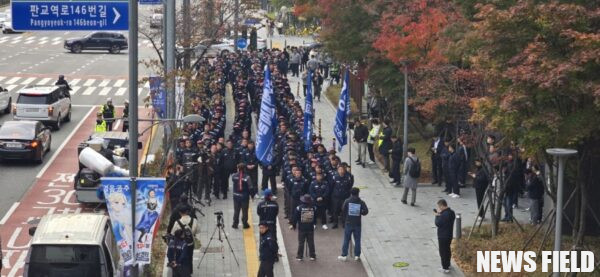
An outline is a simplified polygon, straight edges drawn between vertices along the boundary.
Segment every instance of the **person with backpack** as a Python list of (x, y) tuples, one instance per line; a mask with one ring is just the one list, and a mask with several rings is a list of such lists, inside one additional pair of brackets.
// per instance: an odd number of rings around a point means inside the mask
[(305, 241), (308, 245), (310, 260), (313, 261), (316, 259), (316, 254), (314, 240), (314, 231), (316, 223), (316, 208), (312, 202), (312, 198), (309, 194), (305, 194), (300, 199), (302, 203), (294, 209), (291, 229), (294, 230), (298, 227), (298, 249), (296, 259), (298, 261), (303, 261), (304, 247)]
[(416, 194), (418, 179), (421, 173), (421, 165), (419, 160), (416, 154), (415, 148), (411, 147), (407, 149), (407, 158), (405, 159), (403, 171), (404, 175), (404, 180), (403, 184), (404, 188), (404, 191), (401, 202), (407, 205), (407, 198), (409, 189), (412, 190), (411, 206), (414, 206), (416, 199)]
[(193, 272), (193, 251), (195, 247), (195, 236), (198, 232), (198, 226), (197, 222), (194, 218), (190, 216), (191, 210), (189, 207), (185, 207), (179, 210), (179, 212), (181, 217), (175, 223), (172, 230), (171, 229), (171, 234), (177, 239), (177, 235), (180, 231), (182, 233), (182, 237), (186, 244), (185, 251), (187, 252), (184, 254), (185, 258), (183, 261), (183, 263), (179, 262), (180, 266), (187, 267), (187, 270), (184, 272), (189, 272), (190, 275), (178, 275), (181, 276), (190, 276)]
[(352, 236), (354, 237), (355, 246), (354, 251), (354, 258), (357, 262), (360, 258), (361, 252), (361, 218), (368, 214), (368, 208), (366, 204), (359, 196), (360, 189), (354, 186), (351, 190), (351, 196), (345, 200), (342, 210), (342, 222), (344, 222), (344, 238), (341, 256), (338, 256), (338, 260), (342, 261), (346, 261), (348, 253), (349, 244)]
[(193, 254), (193, 247), (191, 248), (185, 240), (184, 236), (184, 231), (180, 229), (180, 230), (175, 231), (173, 236), (170, 240), (168, 244), (167, 256), (168, 264), (167, 266), (171, 268), (173, 277), (188, 277), (193, 275), (191, 271), (192, 267), (191, 260), (188, 254)]

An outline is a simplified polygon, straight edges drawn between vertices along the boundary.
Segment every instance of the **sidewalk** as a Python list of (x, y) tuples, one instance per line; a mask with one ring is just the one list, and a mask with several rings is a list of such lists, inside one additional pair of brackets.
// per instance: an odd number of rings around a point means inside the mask
[[(456, 199), (448, 197), (441, 192), (442, 188), (428, 184), (421, 184), (417, 191), (417, 201), (415, 207), (402, 204), (400, 200), (403, 192), (403, 188), (391, 186), (387, 178), (377, 166), (370, 166), (364, 168), (353, 165), (356, 158), (357, 149), (353, 143), (352, 160), (349, 159), (348, 144), (338, 155), (341, 159), (351, 165), (355, 180), (355, 186), (361, 189), (361, 197), (369, 207), (369, 214), (363, 218), (362, 233), (362, 263), (369, 276), (464, 276), (453, 262), (451, 274), (443, 274), (437, 271), (441, 266), (438, 251), (436, 230), (432, 209), (436, 207), (436, 202), (442, 198), (446, 199), (453, 210), (462, 217), (462, 227), (472, 226), (476, 215), (476, 206), (475, 193), (473, 188), (462, 189), (461, 198)], [(323, 140), (327, 148), (332, 147), (333, 129), (336, 111), (334, 106), (323, 96), (321, 102), (314, 102), (315, 112), (315, 123), (321, 118)], [(317, 243), (317, 256), (319, 249), (331, 248), (340, 251), (343, 236), (340, 233), (337, 237)], [(331, 270), (338, 270), (347, 267), (350, 262), (343, 263), (336, 260), (327, 264)], [(516, 209), (514, 215), (521, 222), (527, 222), (528, 214), (520, 209)], [(296, 78), (290, 78), (290, 84), (293, 92), (300, 80)], [(392, 267), (395, 262), (407, 262), (409, 266), (402, 268)], [(416, 153), (425, 162), (430, 162), (424, 153)], [(324, 260), (331, 261), (335, 257), (327, 257), (319, 256)], [(521, 206), (529, 206), (525, 201), (521, 201)], [(359, 272), (346, 276), (361, 276)], [(299, 103), (304, 103), (302, 98)], [(322, 91), (326, 90), (326, 84)], [(297, 272), (293, 271), (295, 277)]]

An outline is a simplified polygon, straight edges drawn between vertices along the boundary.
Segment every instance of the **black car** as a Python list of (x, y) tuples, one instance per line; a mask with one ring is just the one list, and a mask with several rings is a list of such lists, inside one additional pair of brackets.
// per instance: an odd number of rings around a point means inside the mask
[(40, 121), (6, 121), (0, 128), (0, 160), (19, 159), (32, 160), (36, 162), (41, 163), (45, 154), (51, 150), (51, 133), (49, 129), (45, 127)]
[(115, 54), (119, 53), (120, 51), (128, 48), (127, 40), (123, 34), (111, 32), (95, 32), (89, 34), (82, 38), (67, 39), (64, 43), (64, 48), (69, 50), (73, 53), (79, 53), (83, 50), (108, 50), (110, 53)]

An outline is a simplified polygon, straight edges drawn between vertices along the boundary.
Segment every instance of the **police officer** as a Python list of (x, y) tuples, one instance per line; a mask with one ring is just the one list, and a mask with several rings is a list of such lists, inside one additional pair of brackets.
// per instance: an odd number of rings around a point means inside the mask
[(259, 225), (260, 238), (259, 251), (259, 256), (260, 264), (257, 277), (274, 277), (273, 268), (274, 262), (278, 261), (278, 248), (277, 239), (273, 236), (276, 232), (274, 228), (271, 228), (269, 224), (261, 221)]
[(317, 173), (315, 179), (312, 183), (309, 189), (310, 194), (314, 203), (316, 203), (316, 215), (315, 223), (320, 217), (322, 224), (322, 229), (326, 230), (328, 229), (326, 215), (326, 209), (328, 204), (328, 200), (330, 192), (330, 188), (329, 183), (325, 181), (322, 173)]
[(98, 112), (95, 126), (94, 132), (101, 133), (106, 132), (107, 130), (107, 123), (103, 118), (103, 114), (100, 112)]
[(299, 199), (303, 202), (294, 209), (293, 223), (290, 229), (294, 229), (298, 228), (298, 249), (297, 253), (296, 260), (300, 261), (303, 259), (304, 247), (305, 242), (309, 243), (308, 244), (310, 260), (313, 261), (316, 259), (315, 247), (314, 242), (314, 227), (316, 223), (316, 219), (315, 215), (316, 209), (312, 202), (310, 195), (306, 194)]
[[(257, 207), (257, 213), (259, 217), (259, 221), (268, 224), (269, 229), (276, 230), (276, 222), (279, 208), (278, 203), (272, 200), (273, 195), (271, 190), (267, 188), (264, 191), (264, 200), (259, 203)], [(274, 238), (276, 239), (276, 233), (273, 234)]]
[(338, 228), (338, 223), (341, 212), (342, 206), (344, 202), (350, 195), (350, 191), (353, 186), (353, 179), (350, 173), (347, 172), (345, 166), (339, 166), (337, 169), (337, 173), (332, 177), (333, 183), (332, 194), (332, 221), (333, 225), (332, 228), (334, 229)]
[(107, 126), (107, 131), (112, 131), (112, 125), (114, 120), (115, 114), (115, 108), (113, 104), (112, 103), (112, 99), (108, 97), (106, 104), (105, 104), (101, 107), (101, 111), (103, 116), (106, 120)]
[(294, 211), (296, 207), (300, 205), (300, 199), (304, 194), (308, 192), (309, 183), (306, 180), (302, 175), (301, 169), (297, 166), (292, 168), (292, 176), (289, 180), (291, 206), (290, 205), (291, 211)]
[(233, 188), (234, 214), (233, 223), (232, 228), (237, 229), (238, 227), (240, 210), (242, 210), (242, 218), (243, 228), (246, 229), (250, 227), (248, 223), (248, 216), (249, 198), (252, 197), (253, 198), (256, 193), (254, 185), (250, 177), (245, 172), (246, 165), (242, 163), (237, 165), (237, 173), (232, 175)]

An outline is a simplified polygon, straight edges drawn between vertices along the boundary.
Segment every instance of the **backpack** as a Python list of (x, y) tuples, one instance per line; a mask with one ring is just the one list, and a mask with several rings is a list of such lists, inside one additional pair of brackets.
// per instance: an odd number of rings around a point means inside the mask
[(412, 162), (412, 164), (408, 172), (410, 177), (415, 178), (419, 178), (421, 173), (421, 165), (419, 159), (415, 160), (410, 157), (409, 158)]
[(178, 218), (177, 222), (179, 226), (183, 231), (184, 235), (184, 241), (189, 244), (193, 244), (194, 242), (194, 236), (192, 232), (192, 228), (194, 220), (194, 218), (192, 217), (190, 217), (191, 219), (187, 226), (186, 224), (185, 226)]

